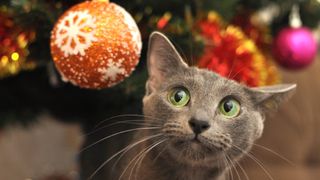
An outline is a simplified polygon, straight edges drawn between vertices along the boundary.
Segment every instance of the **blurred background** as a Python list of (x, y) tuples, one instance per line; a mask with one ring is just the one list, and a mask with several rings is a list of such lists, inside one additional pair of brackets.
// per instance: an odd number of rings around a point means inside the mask
[[(271, 85), (281, 83), (298, 83), (297, 92), (289, 102), (283, 104), (278, 112), (267, 115), (264, 134), (254, 147), (250, 155), (234, 167), (233, 179), (318, 180), (320, 176), (320, 120), (317, 114), (320, 109), (320, 66), (318, 48), (320, 38), (320, 0), (225, 0), (221, 1), (205, 0), (164, 0), (160, 1), (144, 0), (117, 0), (111, 1), (123, 8), (132, 16), (140, 31), (143, 44), (138, 64), (125, 64), (123, 68), (130, 71), (130, 75), (109, 77), (108, 83), (104, 88), (86, 85), (74, 81), (63, 73), (73, 68), (69, 66), (65, 67), (66, 71), (60, 68), (59, 57), (53, 47), (57, 37), (50, 33), (54, 27), (59, 27), (66, 14), (75, 11), (74, 7), (84, 2), (79, 0), (1, 0), (0, 7), (0, 179), (15, 180), (29, 180), (33, 179), (56, 180), (85, 179), (107, 158), (108, 147), (101, 143), (85, 152), (79, 151), (84, 147), (108, 135), (115, 130), (106, 128), (92, 133), (103, 120), (114, 116), (112, 122), (121, 118), (116, 115), (141, 114), (142, 102), (145, 82), (147, 78), (146, 65), (146, 52), (148, 36), (154, 30), (160, 31), (168, 35), (187, 62), (192, 65), (211, 70), (221, 75), (252, 87)], [(77, 11), (87, 11), (91, 13), (102, 13), (88, 2), (86, 6), (78, 7)], [(105, 45), (99, 41), (95, 44), (97, 52), (104, 51)], [(105, 179), (103, 169), (94, 179)], [(96, 64), (97, 67), (87, 66), (81, 68), (87, 69), (104, 68)], [(104, 27), (115, 26), (114, 21), (107, 22)]]

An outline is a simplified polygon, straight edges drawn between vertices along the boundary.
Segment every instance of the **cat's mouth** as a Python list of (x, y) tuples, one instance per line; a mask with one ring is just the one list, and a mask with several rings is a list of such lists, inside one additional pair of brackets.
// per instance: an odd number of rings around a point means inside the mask
[(208, 147), (203, 144), (203, 142), (202, 142), (196, 137), (193, 139), (189, 141), (191, 150), (196, 151), (203, 151), (203, 149), (207, 149)]
[(177, 149), (190, 148), (191, 150), (200, 151), (201, 151), (205, 149), (208, 150), (212, 150), (209, 145), (208, 146), (204, 140), (203, 142), (203, 139), (197, 136), (195, 136), (191, 138), (182, 139), (178, 140), (177, 139), (175, 143), (174, 141), (174, 145)]
[(177, 158), (176, 159), (183, 162), (185, 162), (183, 163), (189, 162), (193, 164), (196, 163), (207, 162), (214, 160), (214, 161), (218, 159), (219, 155), (222, 151), (215, 148), (211, 145), (205, 143), (207, 143), (201, 137), (193, 136), (195, 137), (190, 137), (182, 139), (177, 139), (173, 140), (171, 146), (170, 151), (172, 156)]

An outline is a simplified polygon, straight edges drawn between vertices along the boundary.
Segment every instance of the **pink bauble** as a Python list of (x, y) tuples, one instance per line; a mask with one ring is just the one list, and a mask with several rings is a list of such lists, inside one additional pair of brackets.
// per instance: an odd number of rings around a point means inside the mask
[(298, 28), (287, 27), (281, 30), (276, 37), (274, 41), (273, 50), (274, 55), (276, 59), (279, 64), (286, 68), (293, 69), (299, 69), (304, 67), (312, 63), (315, 58), (317, 51), (317, 44), (315, 39), (312, 33), (309, 29), (304, 27)]

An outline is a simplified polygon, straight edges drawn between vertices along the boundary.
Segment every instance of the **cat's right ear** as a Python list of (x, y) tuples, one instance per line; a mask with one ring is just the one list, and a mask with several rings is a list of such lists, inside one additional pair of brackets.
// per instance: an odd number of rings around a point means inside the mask
[(276, 110), (280, 103), (288, 99), (292, 96), (296, 89), (297, 84), (278, 84), (280, 85), (266, 86), (262, 87), (250, 88), (250, 91), (253, 96), (254, 100), (254, 101), (259, 108), (264, 111)]
[(159, 84), (172, 76), (173, 74), (183, 70), (189, 66), (183, 61), (183, 60), (173, 45), (167, 37), (163, 34), (159, 32), (153, 32), (150, 36), (147, 57), (147, 66), (148, 70), (149, 78), (146, 85), (147, 95), (151, 93)]

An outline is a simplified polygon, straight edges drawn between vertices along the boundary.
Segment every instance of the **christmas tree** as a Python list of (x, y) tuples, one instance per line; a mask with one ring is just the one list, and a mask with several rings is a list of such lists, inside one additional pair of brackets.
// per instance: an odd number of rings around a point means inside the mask
[[(234, 79), (250, 86), (258, 86), (278, 83), (281, 79), (272, 57), (272, 41), (280, 30), (288, 26), (293, 5), (298, 6), (303, 26), (316, 30), (320, 16), (320, 3), (315, 0), (288, 0), (284, 1), (276, 0), (269, 1), (237, 0), (215, 1), (206, 0), (196, 1), (162, 1), (140, 0), (128, 1), (118, 0), (113, 2), (121, 6), (129, 12), (135, 20), (140, 30), (143, 42), (143, 47), (139, 64), (133, 74), (122, 82), (115, 86), (101, 90), (93, 90), (83, 89), (63, 82), (53, 63), (50, 51), (50, 33), (59, 17), (68, 9), (81, 1), (11, 0), (3, 0), (0, 5), (0, 39), (1, 43), (0, 54), (1, 58), (0, 71), (1, 126), (14, 121), (25, 123), (33, 119), (34, 115), (43, 111), (47, 111), (67, 121), (77, 120), (83, 122), (88, 129), (104, 118), (118, 114), (131, 113), (141, 114), (141, 99), (144, 93), (144, 85), (147, 75), (145, 61), (148, 35), (155, 30), (161, 31), (168, 35), (178, 47), (188, 63), (213, 70), (225, 76), (229, 75)], [(230, 71), (231, 65), (236, 67), (233, 75)]]

